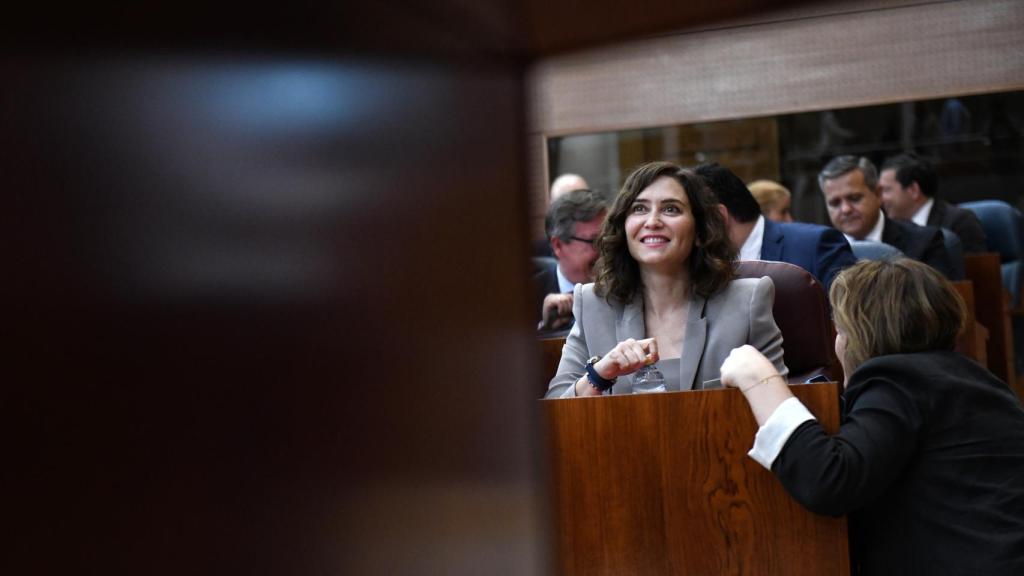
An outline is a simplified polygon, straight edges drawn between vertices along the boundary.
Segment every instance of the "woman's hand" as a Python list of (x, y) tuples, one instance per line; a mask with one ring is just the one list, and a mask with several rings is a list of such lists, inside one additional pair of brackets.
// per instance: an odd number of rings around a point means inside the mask
[[(646, 365), (657, 362), (659, 358), (655, 337), (641, 340), (627, 339), (619, 344), (594, 364), (594, 369), (599, 376), (608, 380), (633, 373)], [(576, 384), (576, 396), (592, 396), (601, 395), (600, 391), (589, 383), (589, 378), (585, 374)]]
[(772, 363), (753, 346), (746, 345), (733, 349), (720, 368), (720, 378), (724, 386), (738, 388), (745, 391), (756, 385), (765, 379), (779, 374)]
[(644, 366), (657, 362), (659, 358), (656, 340), (654, 337), (640, 340), (628, 339), (620, 343), (597, 362), (594, 366), (595, 371), (605, 379), (612, 379), (635, 372)]
[(747, 400), (755, 419), (759, 426), (763, 425), (780, 404), (793, 396), (784, 377), (779, 374), (772, 362), (751, 345), (745, 345), (733, 350), (721, 366), (721, 382), (726, 386), (739, 388)]

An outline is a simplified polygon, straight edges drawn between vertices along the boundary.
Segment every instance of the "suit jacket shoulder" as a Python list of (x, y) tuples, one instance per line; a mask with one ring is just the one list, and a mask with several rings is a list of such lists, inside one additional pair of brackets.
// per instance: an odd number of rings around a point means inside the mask
[(935, 227), (927, 226), (923, 227), (906, 220), (893, 219), (886, 217), (882, 235), (882, 241), (898, 248), (908, 257), (921, 261), (931, 266), (949, 278), (954, 276), (941, 230)]
[(556, 273), (557, 263), (554, 259), (538, 258), (534, 258), (534, 262), (536, 267), (533, 277), (533, 283), (535, 307), (534, 309), (537, 321), (541, 321), (543, 300), (548, 294), (559, 293), (560, 289)]
[(785, 262), (799, 266), (816, 277), (827, 293), (833, 279), (842, 269), (855, 263), (856, 259), (845, 237), (837, 230), (833, 228), (809, 223), (777, 223), (766, 219), (762, 248), (762, 260), (769, 260)]
[(988, 250), (983, 226), (973, 211), (952, 204), (941, 199), (935, 199), (928, 221), (928, 226), (940, 226), (952, 230), (960, 239), (966, 252), (984, 252)]

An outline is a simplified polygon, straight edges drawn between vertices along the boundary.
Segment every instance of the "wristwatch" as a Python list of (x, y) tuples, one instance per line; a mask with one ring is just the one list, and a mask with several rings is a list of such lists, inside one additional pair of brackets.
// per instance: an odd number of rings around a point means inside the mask
[(604, 392), (612, 388), (618, 378), (614, 378), (610, 380), (601, 377), (594, 368), (594, 364), (600, 360), (600, 356), (595, 355), (589, 359), (586, 365), (586, 371), (588, 380), (590, 384), (601, 392)]

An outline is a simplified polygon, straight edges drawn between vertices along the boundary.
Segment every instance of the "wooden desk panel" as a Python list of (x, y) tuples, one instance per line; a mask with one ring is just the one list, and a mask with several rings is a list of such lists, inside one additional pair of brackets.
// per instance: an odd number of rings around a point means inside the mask
[(973, 284), (975, 300), (975, 312), (977, 320), (988, 329), (987, 356), (989, 370), (1013, 388), (1015, 379), (1012, 332), (1008, 304), (1008, 295), (1003, 288), (999, 255), (995, 253), (965, 254), (965, 272), (967, 277)]
[(564, 337), (554, 337), (550, 338), (544, 338), (539, 340), (541, 350), (544, 380), (541, 387), (540, 392), (541, 398), (547, 392), (550, 380), (554, 377), (557, 372), (566, 338)]
[[(757, 427), (744, 398), (737, 390), (700, 391), (542, 401), (548, 429), (558, 571), (563, 574), (677, 574), (794, 575), (849, 574), (846, 520), (813, 515), (791, 498), (774, 476), (747, 456)], [(838, 384), (794, 385), (793, 392), (833, 431), (838, 430)]]
[(984, 366), (987, 366), (987, 352), (986, 348), (988, 336), (988, 329), (978, 322), (975, 313), (975, 301), (973, 283), (969, 280), (951, 282), (964, 301), (967, 312), (964, 330), (957, 339), (957, 351), (973, 359)]

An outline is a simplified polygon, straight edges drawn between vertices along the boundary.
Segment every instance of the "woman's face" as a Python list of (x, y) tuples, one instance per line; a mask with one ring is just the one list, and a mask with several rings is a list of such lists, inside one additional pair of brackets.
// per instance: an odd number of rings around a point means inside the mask
[[(834, 349), (838, 359), (843, 368), (844, 372), (848, 374), (845, 364), (845, 354), (847, 342), (847, 339), (844, 333), (840, 331), (837, 326), (837, 332)], [(844, 388), (845, 386), (845, 380), (844, 382)]]
[(695, 236), (695, 222), (689, 200), (681, 184), (673, 178), (666, 176), (657, 180), (641, 191), (628, 210), (625, 225), (628, 250), (642, 268), (658, 268), (679, 269), (688, 260), (693, 248)]

